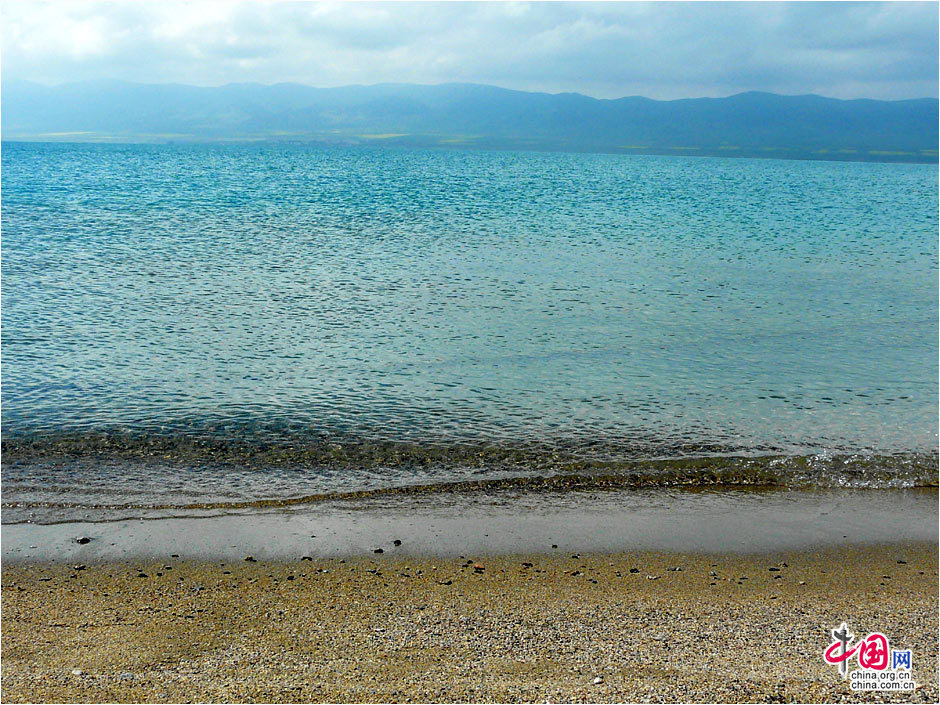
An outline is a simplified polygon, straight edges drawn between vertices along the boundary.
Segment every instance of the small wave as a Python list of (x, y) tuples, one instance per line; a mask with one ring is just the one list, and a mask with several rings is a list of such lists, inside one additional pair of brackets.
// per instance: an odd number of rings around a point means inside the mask
[[(78, 446), (60, 441), (51, 445), (4, 443), (4, 463), (20, 464), (52, 457), (80, 459), (87, 475), (91, 458), (151, 459), (224, 463), (248, 463), (260, 476), (262, 466), (276, 474), (278, 468), (309, 463), (308, 469), (338, 463), (351, 466), (380, 465), (390, 471), (383, 486), (365, 486), (364, 476), (355, 472), (341, 473), (331, 481), (342, 486), (313, 492), (297, 491), (301, 487), (322, 484), (316, 473), (293, 475), (293, 482), (274, 491), (262, 484), (242, 490), (240, 497), (230, 499), (208, 498), (185, 492), (175, 494), (172, 499), (133, 494), (133, 501), (118, 501), (123, 493), (109, 484), (97, 490), (86, 486), (81, 493), (68, 486), (43, 493), (43, 485), (24, 477), (5, 481), (4, 523), (22, 523), (84, 512), (85, 517), (164, 515), (179, 512), (222, 512), (272, 509), (327, 502), (385, 497), (469, 493), (544, 493), (661, 488), (875, 489), (938, 487), (938, 457), (936, 453), (881, 454), (715, 455), (672, 458), (587, 460), (553, 451), (503, 448), (437, 447), (367, 444), (355, 446), (311, 446), (252, 448), (247, 445), (180, 443), (169, 445), (155, 441), (109, 444), (99, 437), (90, 444), (87, 438)], [(487, 464), (488, 475), (478, 479), (460, 479), (466, 464)], [(415, 464), (433, 467), (423, 476), (398, 471)], [(113, 467), (108, 473), (121, 473), (120, 467)], [(435, 479), (417, 482), (418, 477)]]

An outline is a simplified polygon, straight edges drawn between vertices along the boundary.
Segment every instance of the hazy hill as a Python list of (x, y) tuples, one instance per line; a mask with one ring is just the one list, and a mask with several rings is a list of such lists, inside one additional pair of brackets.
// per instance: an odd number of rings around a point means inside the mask
[(98, 81), (48, 87), (23, 81), (2, 82), (2, 139), (93, 141), (203, 141), (251, 139), (487, 148), (502, 148), (673, 154), (707, 154), (936, 162), (938, 143), (938, 99), (896, 101), (838, 100), (813, 95), (789, 96), (751, 92), (725, 98), (658, 101), (636, 96), (607, 101), (576, 94), (531, 93), (473, 84), (412, 85), (404, 84), (318, 88), (295, 84), (234, 84), (216, 87)]

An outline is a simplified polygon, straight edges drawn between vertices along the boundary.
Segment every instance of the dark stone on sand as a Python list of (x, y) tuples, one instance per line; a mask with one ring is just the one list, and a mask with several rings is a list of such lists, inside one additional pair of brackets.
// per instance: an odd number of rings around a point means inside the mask
[(312, 561), (312, 557), (310, 556), (303, 556), (302, 558), (301, 556), (301, 561)]
[(897, 560), (897, 564), (906, 564), (907, 562), (908, 561), (898, 559), (900, 560)]
[(781, 568), (777, 567), (770, 567), (769, 566), (768, 571), (773, 572), (779, 572)]
[(384, 553), (384, 550), (382, 548), (378, 548), (373, 551), (376, 554), (380, 554)]
[(558, 545), (556, 544), (552, 544), (552, 549), (557, 549), (558, 547)]
[(137, 576), (139, 578), (146, 578), (149, 576), (145, 573), (143, 572), (139, 572)]
[(89, 543), (92, 539), (86, 536), (81, 536), (77, 538), (76, 539), (76, 543), (81, 544), (85, 544)]
[(638, 568), (632, 568), (628, 571), (632, 574), (638, 573), (640, 572)]
[(246, 562), (256, 562), (256, 560), (253, 556), (249, 555), (244, 558), (245, 563)]
[(396, 539), (393, 541), (393, 545), (396, 546), (400, 546), (402, 545), (402, 541), (400, 539)]
[(85, 570), (86, 566), (84, 564), (74, 565), (73, 568), (76, 572), (77, 571)]

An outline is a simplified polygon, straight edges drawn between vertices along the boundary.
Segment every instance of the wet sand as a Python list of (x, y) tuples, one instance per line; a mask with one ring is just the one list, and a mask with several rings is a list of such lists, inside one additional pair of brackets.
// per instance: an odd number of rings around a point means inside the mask
[[(155, 512), (148, 516), (114, 521), (3, 524), (2, 564), (32, 562), (111, 562), (129, 560), (158, 560), (173, 553), (191, 561), (238, 560), (248, 554), (267, 561), (295, 560), (304, 555), (341, 558), (367, 554), (397, 537), (404, 542), (395, 552), (420, 556), (495, 555), (548, 552), (553, 544), (567, 552), (671, 551), (697, 553), (751, 553), (936, 540), (939, 520), (937, 489), (779, 491), (771, 489), (658, 488), (645, 490), (607, 490), (552, 492), (458, 492), (347, 499), (256, 511), (219, 514)], [(91, 539), (87, 544), (75, 542), (81, 535)]]
[[(529, 555), (421, 557), (399, 553), (389, 544), (382, 554), (271, 561), (161, 559), (91, 564), (5, 563), (2, 578), (2, 697), (4, 701), (639, 701), (937, 701), (938, 563), (935, 541), (756, 554), (632, 552), (577, 554), (562, 549)], [(894, 648), (912, 649), (917, 690), (912, 694), (855, 694), (822, 656), (832, 629), (844, 620), (857, 635), (884, 631)]]

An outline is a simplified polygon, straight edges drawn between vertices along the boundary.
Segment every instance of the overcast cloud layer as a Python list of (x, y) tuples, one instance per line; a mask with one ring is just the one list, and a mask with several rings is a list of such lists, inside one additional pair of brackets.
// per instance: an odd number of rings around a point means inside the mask
[(2, 3), (2, 76), (52, 83), (101, 78), (212, 85), (234, 82), (296, 82), (318, 86), (404, 82), (424, 83), (471, 82), (550, 92), (572, 91), (600, 97), (642, 95), (660, 99), (727, 95), (751, 89), (790, 94), (814, 93), (841, 98), (866, 97), (888, 99), (938, 96), (938, 3), (662, 3), (487, 3), (181, 3), (6, 2)]

